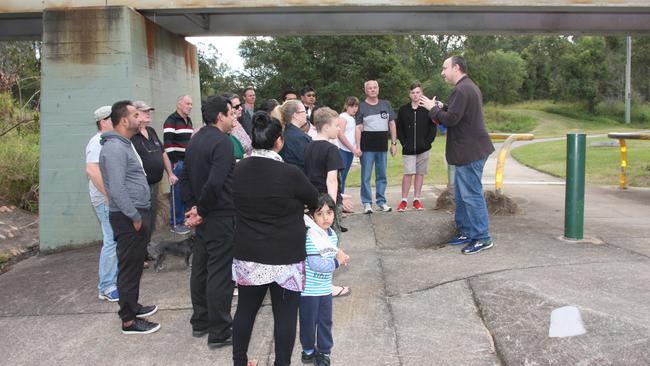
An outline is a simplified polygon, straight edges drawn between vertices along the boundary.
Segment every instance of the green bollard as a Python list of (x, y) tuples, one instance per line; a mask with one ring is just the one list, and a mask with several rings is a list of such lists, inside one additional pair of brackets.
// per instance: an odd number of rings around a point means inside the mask
[(567, 133), (567, 160), (566, 180), (565, 203), (565, 214), (564, 237), (571, 240), (583, 240), (584, 216), (585, 178), (586, 142), (586, 135), (583, 133)]

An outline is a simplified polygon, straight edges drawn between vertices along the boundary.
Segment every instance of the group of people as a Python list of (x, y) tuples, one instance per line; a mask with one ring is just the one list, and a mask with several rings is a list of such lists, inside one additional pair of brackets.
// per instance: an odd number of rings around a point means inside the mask
[[(423, 210), (420, 197), (431, 146), (439, 123), (447, 127), (447, 162), (456, 166), (455, 186), (457, 236), (449, 244), (464, 244), (463, 253), (470, 254), (492, 247), (481, 183), (482, 168), (488, 155), (494, 150), (483, 124), (481, 92), (466, 74), (467, 67), (462, 57), (452, 56), (443, 63), (442, 77), (455, 87), (447, 104), (425, 97), (418, 82), (410, 86), (410, 101), (395, 113), (388, 101), (379, 99), (379, 82), (370, 79), (364, 83), (366, 98), (347, 97), (341, 113), (316, 105), (316, 91), (308, 85), (298, 93), (285, 91), (282, 104), (268, 101), (255, 111), (255, 89), (245, 88), (242, 103), (236, 94), (211, 95), (201, 106), (203, 126), (195, 129), (190, 118), (192, 99), (186, 95), (178, 98), (175, 112), (165, 120), (163, 143), (149, 125), (153, 108), (143, 101), (123, 101), (97, 109), (94, 115), (98, 130), (86, 147), (86, 165), (92, 202), (101, 224), (104, 238), (100, 259), (98, 298), (118, 302), (123, 334), (145, 334), (157, 331), (161, 325), (148, 320), (158, 307), (139, 304), (139, 287), (151, 234), (155, 227), (159, 184), (166, 170), (171, 191), (170, 222), (173, 231), (183, 235), (194, 228), (195, 236), (190, 282), (193, 313), (190, 320), (193, 337), (206, 337), (210, 349), (232, 344), (234, 365), (250, 365), (247, 354), (256, 315), (267, 292), (271, 295), (274, 323), (275, 365), (290, 365), (298, 320), (303, 361), (329, 366), (332, 346), (332, 297), (350, 295), (350, 287), (332, 285), (332, 273), (351, 259), (341, 248), (342, 212), (351, 208), (343, 203), (346, 177), (355, 156), (360, 159), (362, 176), (361, 198), (365, 213), (373, 213), (370, 179), (374, 165), (377, 209), (387, 212), (392, 210), (385, 197), (387, 152), (395, 156), (399, 139), (404, 159), (402, 198), (397, 211), (406, 211), (411, 181), (414, 185), (413, 209)], [(236, 313), (231, 318), (231, 304), (235, 285), (239, 295)]]

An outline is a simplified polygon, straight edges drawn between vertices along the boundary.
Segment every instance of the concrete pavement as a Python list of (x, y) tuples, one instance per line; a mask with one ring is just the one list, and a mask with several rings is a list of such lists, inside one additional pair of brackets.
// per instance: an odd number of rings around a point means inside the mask
[[(557, 240), (563, 233), (564, 186), (560, 184), (530, 184), (537, 179), (558, 181), (519, 165), (512, 158), (507, 162), (504, 191), (522, 207), (521, 215), (490, 218), (495, 247), (470, 257), (460, 254), (460, 248), (443, 245), (453, 226), (451, 214), (431, 210), (352, 215), (344, 220), (350, 231), (344, 235), (342, 245), (351, 256), (351, 264), (335, 276), (335, 283), (352, 286), (352, 296), (334, 300), (334, 365), (647, 365), (650, 360), (650, 189), (619, 190), (614, 187), (587, 187), (584, 235), (600, 239), (603, 244), (569, 243)], [(160, 332), (144, 336), (121, 335), (115, 305), (97, 300), (96, 293), (98, 247), (89, 248), (27, 259), (0, 277), (0, 350), (4, 364), (29, 365), (47, 364), (140, 365), (230, 365), (231, 348), (209, 351), (204, 340), (190, 337), (189, 274), (180, 258), (169, 257), (167, 269), (158, 273), (146, 271), (142, 281), (142, 303), (156, 303), (161, 309), (151, 319), (163, 323)], [(587, 334), (566, 338), (548, 338), (551, 310), (568, 305), (574, 305), (580, 310)], [(264, 306), (258, 315), (249, 355), (263, 365), (273, 364), (272, 317), (269, 306)], [(430, 209), (443, 187), (426, 187), (423, 202)], [(390, 205), (397, 206), (400, 187), (390, 187), (388, 194)], [(298, 345), (294, 351), (294, 364), (300, 364)], [(349, 190), (357, 198), (358, 190)], [(489, 179), (489, 167), (484, 178)]]

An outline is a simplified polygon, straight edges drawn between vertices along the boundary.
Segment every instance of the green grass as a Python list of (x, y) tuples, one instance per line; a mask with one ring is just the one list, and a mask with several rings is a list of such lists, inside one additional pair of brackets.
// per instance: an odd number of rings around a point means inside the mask
[[(566, 141), (554, 141), (530, 144), (512, 150), (511, 154), (518, 161), (525, 165), (546, 173), (559, 177), (566, 178)], [(608, 185), (618, 185), (620, 154), (618, 147), (588, 147), (592, 141), (617, 141), (603, 137), (587, 138), (586, 157), (586, 180), (587, 184)], [(629, 186), (650, 187), (650, 141), (643, 141), (627, 140), (628, 152), (628, 160), (627, 181)]]
[(494, 106), (486, 106), (484, 110), (484, 119), (487, 129), (491, 132), (514, 133), (528, 133), (533, 131), (538, 124), (538, 118), (529, 114), (528, 111), (514, 110), (509, 110)]
[[(602, 103), (596, 108), (611, 111), (612, 115), (592, 115), (586, 112), (583, 107), (577, 104), (565, 103), (555, 103), (547, 101), (535, 101), (510, 105), (504, 108), (505, 111), (522, 113), (531, 117), (537, 121), (535, 128), (531, 131), (536, 138), (555, 137), (563, 136), (570, 132), (584, 132), (590, 134), (601, 134), (611, 132), (626, 132), (644, 130), (650, 129), (650, 123), (640, 123), (636, 122), (628, 125), (614, 118), (613, 114), (619, 113), (614, 110), (619, 106), (615, 103), (610, 107)], [(650, 106), (645, 105), (641, 105), (636, 108), (641, 112), (647, 109), (650, 115)]]
[[(446, 141), (445, 136), (439, 134), (432, 146), (429, 162), (429, 170), (425, 178), (424, 184), (428, 185), (447, 184), (447, 170), (445, 160), (445, 145)], [(398, 143), (398, 153), (395, 157), (391, 157), (389, 152), (387, 160), (387, 174), (388, 186), (401, 185), (403, 171), (403, 161), (401, 153), (401, 147)], [(360, 166), (357, 165), (352, 167), (346, 180), (346, 187), (360, 187)], [(374, 185), (374, 171), (370, 182)]]

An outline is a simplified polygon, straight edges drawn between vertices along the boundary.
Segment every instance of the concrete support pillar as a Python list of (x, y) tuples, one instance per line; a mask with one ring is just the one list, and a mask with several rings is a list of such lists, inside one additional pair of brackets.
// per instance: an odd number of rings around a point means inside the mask
[(200, 96), (198, 66), (196, 48), (181, 37), (166, 31), (127, 6), (68, 10), (45, 10), (43, 16), (42, 92), (41, 103), (40, 209), (40, 246), (43, 251), (58, 250), (101, 240), (101, 231), (89, 199), (87, 179), (85, 173), (85, 147), (89, 139), (97, 131), (92, 112), (101, 105), (110, 105), (119, 100), (144, 100), (157, 109), (153, 113), (152, 124), (162, 139), (162, 123), (167, 116), (174, 111), (176, 99), (179, 95), (188, 94), (194, 98), (193, 120), (200, 124)]

